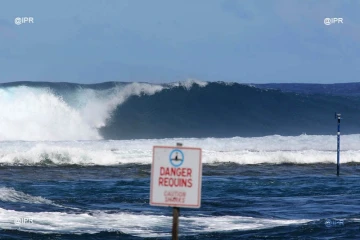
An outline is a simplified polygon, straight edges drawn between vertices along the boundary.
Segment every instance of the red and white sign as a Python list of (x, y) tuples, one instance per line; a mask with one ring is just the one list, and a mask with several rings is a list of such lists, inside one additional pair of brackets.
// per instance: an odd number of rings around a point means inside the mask
[(202, 150), (198, 148), (180, 147), (164, 146), (153, 146), (153, 158), (151, 174), (150, 193), (150, 205), (195, 208), (200, 208), (201, 202), (202, 170)]

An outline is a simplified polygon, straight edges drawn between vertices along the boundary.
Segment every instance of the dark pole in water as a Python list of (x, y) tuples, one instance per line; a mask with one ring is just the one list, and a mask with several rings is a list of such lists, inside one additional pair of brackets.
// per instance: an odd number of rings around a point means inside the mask
[(337, 120), (338, 125), (337, 136), (337, 176), (339, 176), (340, 168), (340, 124), (341, 114), (339, 114), (335, 113), (335, 118), (337, 118), (338, 122)]
[(178, 233), (179, 219), (179, 215), (180, 211), (178, 207), (173, 207), (173, 218), (172, 235), (172, 240), (178, 240)]
[[(178, 235), (179, 219), (180, 209), (177, 207), (173, 207), (173, 217), (172, 234), (172, 240), (178, 240)], [(182, 146), (182, 143), (177, 143), (177, 146)]]

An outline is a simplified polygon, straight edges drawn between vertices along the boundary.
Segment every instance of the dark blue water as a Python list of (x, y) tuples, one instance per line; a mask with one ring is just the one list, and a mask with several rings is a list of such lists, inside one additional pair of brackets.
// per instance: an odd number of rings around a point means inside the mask
[[(343, 117), (343, 123), (342, 134), (355, 134), (360, 133), (360, 109), (359, 84), (351, 83), (338, 85), (274, 84), (250, 86), (236, 83), (231, 84), (220, 82), (186, 82), (171, 84), (158, 84), (121, 83), (111, 82), (89, 85), (69, 83), (47, 83), (15, 82), (0, 85), (5, 97), (1, 99), (3, 106), (8, 106), (12, 109), (17, 108), (23, 113), (22, 123), (30, 128), (32, 122), (53, 127), (62, 127), (69, 124), (62, 117), (60, 122), (52, 121), (47, 121), (70, 113), (64, 113), (64, 106), (60, 106), (63, 100), (67, 107), (77, 112), (83, 121), (80, 125), (95, 129), (103, 139), (143, 139), (176, 138), (233, 137), (258, 137), (270, 135), (296, 136), (304, 133), (314, 135), (334, 134), (334, 112), (340, 112)], [(28, 136), (24, 137), (20, 134), (16, 134), (9, 137), (0, 138), (6, 140), (39, 140)], [(35, 98), (32, 94), (40, 97), (40, 93), (46, 94), (38, 89), (48, 89), (50, 92), (45, 102)], [(76, 140), (95, 139), (84, 133), (78, 133)], [(59, 102), (53, 106), (52, 111), (46, 103), (54, 101), (49, 95), (56, 97)], [(70, 140), (56, 135), (43, 140)], [(21, 103), (27, 102), (28, 106), (12, 106), (15, 100)], [(16, 117), (3, 116), (11, 122), (17, 121)], [(26, 89), (19, 88), (26, 85)], [(53, 117), (54, 112), (59, 115)], [(100, 109), (105, 109), (106, 114)], [(49, 128), (45, 131), (51, 132)]]
[[(238, 84), (191, 82), (156, 85), (134, 83), (105, 83), (93, 85), (84, 85), (64, 83), (10, 83), (0, 85), (2, 110), (0, 116), (3, 120), (0, 128), (0, 239), (169, 239), (172, 225), (171, 208), (149, 206), (149, 195), (151, 151), (153, 145), (173, 146), (179, 141), (188, 146), (203, 148), (203, 180), (201, 209), (180, 209), (180, 229), (181, 239), (360, 239), (360, 168), (359, 164), (360, 148), (360, 116), (360, 99), (350, 85), (341, 85), (342, 90), (338, 93), (334, 87), (319, 86), (315, 88), (297, 85), (276, 86), (281, 90), (270, 90)], [(340, 112), (343, 118), (341, 131), (352, 135), (342, 136), (341, 176), (336, 177), (336, 137), (332, 136), (337, 130), (333, 112)], [(108, 139), (138, 139), (127, 141), (113, 141)]]
[(280, 83), (258, 84), (252, 84), (258, 88), (271, 89), (277, 89), (281, 90), (285, 92), (293, 92), (305, 94), (324, 94), (328, 95), (347, 96), (360, 96), (360, 83), (356, 82), (351, 83), (343, 83), (327, 84), (293, 83)]
[[(205, 164), (203, 170), (202, 205), (200, 209), (180, 209), (180, 239), (360, 239), (360, 165), (355, 163), (343, 164), (341, 168), (341, 175), (336, 178), (336, 164), (283, 164), (239, 165), (234, 163)], [(109, 167), (102, 166), (84, 167), (80, 166), (52, 167), (47, 166), (31, 167), (0, 167), (0, 227), (0, 239), (170, 239), (172, 208), (149, 206), (150, 165), (129, 164)], [(16, 222), (24, 218), (31, 218), (32, 222), (22, 223)]]

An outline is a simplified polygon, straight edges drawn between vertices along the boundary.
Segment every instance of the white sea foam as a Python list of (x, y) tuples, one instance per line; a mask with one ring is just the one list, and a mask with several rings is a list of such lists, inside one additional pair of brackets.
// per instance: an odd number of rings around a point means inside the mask
[(0, 118), (2, 123), (0, 127), (0, 140), (20, 140), (35, 141), (52, 140), (56, 141), (69, 140), (89, 140), (102, 139), (98, 132), (98, 128), (105, 126), (107, 121), (110, 117), (112, 112), (118, 105), (123, 103), (127, 98), (133, 95), (148, 94), (150, 95), (162, 90), (163, 87), (156, 85), (133, 83), (124, 86), (120, 86), (111, 90), (98, 91), (89, 89), (80, 89), (72, 94), (72, 102), (65, 102), (61, 97), (56, 95), (48, 89), (44, 88), (34, 88), (22, 86), (0, 89)]
[(54, 95), (49, 89), (40, 89), (24, 87), (12, 87), (14, 88), (0, 89), (0, 117), (1, 121), (0, 128), (0, 140), (48, 140), (52, 139), (56, 140), (73, 139), (101, 139), (96, 130), (89, 126), (77, 110), (72, 108), (59, 97)]
[(194, 79), (187, 79), (186, 81), (178, 82), (177, 82), (170, 84), (170, 86), (175, 87), (183, 87), (188, 90), (190, 90), (193, 85), (195, 84), (201, 86), (199, 87), (203, 87), (207, 86), (208, 82), (206, 82)]
[(10, 141), (14, 140), (33, 141), (43, 141), (47, 140), (52, 141), (79, 140), (97, 140), (102, 138), (98, 132), (99, 128), (105, 126), (115, 108), (123, 103), (131, 96), (144, 94), (151, 95), (156, 93), (166, 88), (177, 86), (183, 86), (189, 90), (194, 83), (205, 87), (207, 83), (193, 80), (189, 80), (167, 86), (142, 83), (134, 83), (123, 85), (119, 85), (114, 88), (106, 90), (79, 89), (67, 94), (65, 98), (56, 95), (49, 88), (37, 88), (22, 86), (4, 88), (0, 88), (0, 141)]
[(5, 202), (23, 203), (36, 204), (44, 204), (51, 205), (63, 208), (76, 209), (78, 208), (76, 208), (68, 207), (57, 204), (52, 201), (47, 199), (40, 196), (33, 196), (20, 191), (16, 191), (15, 189), (11, 188), (4, 187), (0, 187), (0, 201)]
[(16, 190), (12, 188), (0, 187), (0, 201), (9, 202), (20, 202), (24, 203), (43, 204), (53, 204), (53, 202), (47, 199), (37, 196), (33, 196)]
[[(155, 145), (162, 145), (173, 146), (178, 142), (182, 142), (184, 146), (199, 147), (203, 149), (203, 163), (233, 162), (238, 164), (283, 163), (299, 163), (303, 164), (312, 163), (336, 163), (336, 136), (320, 136), (302, 135), (295, 137), (272, 136), (255, 138), (228, 138), (218, 139), (214, 138), (198, 139), (170, 139), (148, 140), (106, 141), (78, 141), (56, 142), (3, 142), (0, 146), (0, 164), (25, 164), (32, 165), (50, 161), (54, 164), (108, 165), (132, 163), (150, 164), (152, 160), (152, 147)], [(341, 163), (354, 162), (360, 162), (360, 135), (346, 135), (342, 136), (341, 147)]]
[[(104, 231), (118, 231), (140, 237), (150, 237), (169, 236), (169, 234), (163, 234), (171, 228), (171, 216), (150, 215), (126, 213), (114, 213), (110, 214), (100, 211), (95, 211), (90, 213), (76, 214), (57, 212), (22, 212), (11, 210), (7, 210), (0, 208), (0, 224), (2, 229), (13, 229), (32, 232), (43, 233), (71, 233), (75, 234), (88, 233), (96, 233)], [(185, 235), (207, 232), (219, 231), (242, 230), (264, 229), (295, 224), (301, 224), (311, 221), (306, 219), (294, 220), (285, 220), (267, 219), (237, 216), (198, 216), (196, 217), (181, 217), (180, 225), (181, 233)], [(32, 222), (26, 223), (15, 224), (15, 221), (25, 218), (32, 219)]]

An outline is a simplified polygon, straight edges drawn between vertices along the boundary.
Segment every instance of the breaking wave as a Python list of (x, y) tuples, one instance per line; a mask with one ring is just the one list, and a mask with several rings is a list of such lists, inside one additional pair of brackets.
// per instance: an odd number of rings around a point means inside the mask
[(53, 141), (74, 140), (95, 140), (104, 138), (99, 132), (99, 128), (105, 127), (114, 110), (131, 96), (152, 95), (166, 88), (175, 87), (183, 87), (189, 90), (193, 84), (206, 85), (206, 83), (188, 80), (190, 81), (168, 85), (158, 85), (142, 83), (120, 84), (115, 84), (110, 87), (99, 86), (95, 85), (71, 85), (71, 88), (64, 88), (63, 83), (51, 84), (21, 83), (10, 86), (5, 85), (0, 88), (0, 117), (1, 121), (0, 128), (0, 140), (5, 141), (13, 140), (36, 141), (55, 140)]
[(258, 137), (272, 135), (296, 136), (305, 133), (313, 135), (324, 135), (333, 134), (336, 130), (336, 123), (333, 117), (334, 112), (342, 112), (344, 119), (343, 133), (348, 134), (360, 133), (360, 99), (356, 97), (342, 96), (301, 94), (268, 89), (234, 83), (229, 84), (221, 82), (211, 83), (192, 80), (167, 84), (129, 83), (120, 83), (112, 82), (88, 85), (65, 83), (46, 83), (24, 82), (0, 84), (0, 141), (64, 141), (79, 140), (124, 139), (153, 139), (182, 137), (186, 138), (193, 137), (199, 138), (210, 137)]

